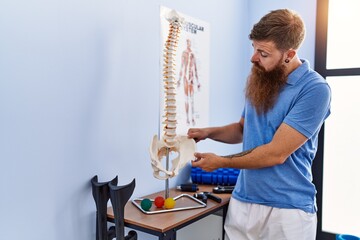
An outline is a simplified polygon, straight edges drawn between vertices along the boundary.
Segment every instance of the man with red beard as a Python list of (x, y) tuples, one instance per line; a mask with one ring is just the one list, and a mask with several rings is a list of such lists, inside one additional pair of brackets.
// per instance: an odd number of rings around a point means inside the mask
[(297, 52), (305, 36), (305, 26), (300, 16), (293, 11), (286, 9), (272, 11), (260, 19), (258, 23), (254, 25), (249, 36), (254, 50), (251, 60), (253, 64), (246, 87), (246, 99), (244, 109), (240, 121), (222, 127), (193, 128), (188, 130), (188, 137), (199, 141), (209, 139), (226, 143), (243, 143), (243, 152), (230, 156), (219, 156), (213, 153), (195, 153), (196, 160), (192, 162), (192, 167), (199, 167), (206, 171), (211, 171), (221, 168), (236, 168), (241, 169), (237, 182), (230, 201), (225, 223), (226, 239), (235, 240), (250, 239), (255, 240), (259, 239), (272, 240), (276, 239), (307, 240), (315, 239), (317, 222), (316, 211), (316, 190), (312, 180), (311, 166), (317, 150), (319, 131), (324, 121), (330, 114), (331, 91), (327, 83), (320, 75), (310, 68), (308, 61), (299, 58)]

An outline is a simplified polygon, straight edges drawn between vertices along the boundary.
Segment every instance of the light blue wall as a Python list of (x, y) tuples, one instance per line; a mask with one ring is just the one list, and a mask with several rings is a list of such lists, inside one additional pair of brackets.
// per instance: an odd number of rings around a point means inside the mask
[[(243, 102), (243, 88), (249, 68), (250, 44), (247, 39), (248, 32), (252, 24), (268, 9), (282, 6), (285, 2), (305, 13), (308, 26), (314, 26), (315, 16), (312, 1), (278, 1), (200, 0), (196, 1), (124, 0), (87, 1), (83, 0), (1, 0), (0, 5), (0, 187), (0, 239), (27, 239), (84, 240), (95, 239), (95, 206), (92, 199), (89, 179), (96, 174), (104, 181), (119, 175), (119, 184), (124, 184), (136, 178), (137, 186), (133, 196), (139, 196), (164, 189), (164, 182), (153, 178), (148, 152), (151, 136), (158, 132), (160, 38), (159, 9), (161, 5), (176, 9), (184, 14), (209, 22), (211, 27), (210, 92), (210, 125), (226, 124), (239, 119)], [(198, 145), (199, 151), (214, 151), (219, 154), (240, 151), (241, 145), (229, 146), (212, 142), (203, 142)], [(306, 58), (313, 58), (314, 34), (310, 32), (310, 39), (305, 47)], [(171, 180), (171, 186), (188, 179), (188, 167), (179, 178)]]

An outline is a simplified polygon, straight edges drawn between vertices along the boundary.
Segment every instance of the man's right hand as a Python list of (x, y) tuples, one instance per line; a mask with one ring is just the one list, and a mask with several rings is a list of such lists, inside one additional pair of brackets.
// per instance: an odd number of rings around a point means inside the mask
[(209, 135), (207, 128), (190, 128), (188, 131), (187, 136), (188, 134), (188, 138), (192, 138), (193, 139), (197, 142), (202, 141), (200, 140), (205, 140)]

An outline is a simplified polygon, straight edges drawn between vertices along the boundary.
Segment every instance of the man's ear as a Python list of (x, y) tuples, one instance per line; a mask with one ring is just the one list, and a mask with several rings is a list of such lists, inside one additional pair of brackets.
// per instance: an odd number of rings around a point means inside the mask
[(289, 60), (293, 59), (297, 52), (296, 50), (292, 49), (291, 49), (287, 51), (287, 59), (291, 59)]

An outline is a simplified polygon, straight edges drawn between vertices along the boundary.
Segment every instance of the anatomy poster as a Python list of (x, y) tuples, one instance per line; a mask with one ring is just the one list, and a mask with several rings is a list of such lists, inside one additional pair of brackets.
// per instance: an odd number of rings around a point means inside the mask
[(160, 11), (161, 32), (160, 61), (160, 78), (161, 96), (160, 103), (160, 129), (163, 129), (162, 121), (164, 117), (164, 78), (163, 74), (164, 64), (164, 56), (165, 46), (169, 32), (169, 22), (167, 19), (170, 13), (175, 11), (182, 18), (182, 23), (178, 40), (177, 48), (173, 57), (175, 58), (174, 73), (176, 84), (176, 121), (177, 119), (176, 133), (180, 135), (186, 135), (189, 128), (206, 127), (209, 125), (209, 74), (210, 28), (208, 23), (203, 21), (186, 15), (173, 9), (161, 6)]

